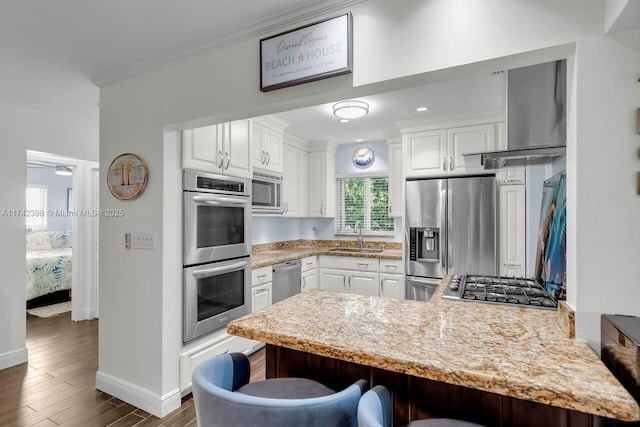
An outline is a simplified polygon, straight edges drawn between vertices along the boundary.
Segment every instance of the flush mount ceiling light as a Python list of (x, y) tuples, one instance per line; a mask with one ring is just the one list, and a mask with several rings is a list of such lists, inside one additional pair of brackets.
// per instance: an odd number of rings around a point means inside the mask
[(57, 166), (56, 165), (54, 174), (65, 176), (71, 176), (72, 174), (73, 173), (71, 168), (66, 166)]
[(369, 113), (369, 104), (363, 101), (351, 100), (339, 102), (333, 105), (333, 114), (337, 117), (343, 119), (355, 119), (363, 117)]

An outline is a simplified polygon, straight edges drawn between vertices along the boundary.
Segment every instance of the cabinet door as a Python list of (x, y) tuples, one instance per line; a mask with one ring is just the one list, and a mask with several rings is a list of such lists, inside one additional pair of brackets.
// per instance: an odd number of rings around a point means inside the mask
[(385, 297), (389, 298), (402, 299), (404, 298), (404, 275), (388, 274), (380, 274), (380, 297)]
[(443, 130), (414, 132), (403, 135), (403, 156), (406, 169), (406, 176), (425, 176), (442, 174), (448, 170), (448, 161), (446, 131)]
[(300, 150), (298, 148), (284, 144), (284, 150), (283, 181), (282, 188), (284, 207), (284, 211), (283, 215), (288, 216), (298, 216), (300, 203), (299, 202), (300, 184), (299, 177), (300, 173), (299, 154)]
[(266, 284), (257, 286), (252, 288), (252, 312), (260, 310), (272, 304), (272, 283), (268, 283)]
[(266, 161), (266, 154), (263, 147), (263, 141), (266, 137), (265, 134), (267, 130), (263, 125), (254, 122), (252, 125), (251, 142), (251, 148), (250, 153), (252, 166), (256, 168), (264, 169)]
[(220, 163), (222, 160), (222, 148), (220, 147), (222, 138), (222, 125), (212, 125), (183, 131), (182, 136), (182, 167), (186, 169), (191, 169), (215, 173), (221, 172)]
[(300, 217), (307, 217), (309, 214), (308, 208), (309, 192), (309, 153), (300, 149), (299, 156), (298, 195), (298, 211)]
[(238, 120), (224, 124), (224, 142), (222, 154), (223, 156), (223, 172), (228, 175), (245, 178), (251, 178), (252, 171), (250, 165), (250, 124), (249, 120)]
[(500, 275), (521, 277), (525, 277), (525, 226), (525, 185), (504, 185), (499, 187), (499, 209), (500, 213), (499, 220), (499, 243)]
[(283, 172), (283, 134), (267, 128), (263, 136), (262, 145), (263, 148), (266, 153), (266, 161), (265, 168), (270, 171), (281, 173)]
[(463, 154), (468, 153), (492, 151), (497, 150), (496, 131), (496, 125), (492, 123), (479, 125), (454, 128), (448, 130), (448, 153), (449, 171), (455, 173), (462, 173), (485, 170), (483, 166), (479, 166), (471, 168), (466, 168)]
[(347, 292), (368, 296), (379, 296), (379, 273), (361, 272), (349, 272), (349, 278)]
[(305, 272), (303, 272), (301, 276), (301, 289), (303, 292), (312, 289), (318, 289), (318, 275), (316, 269)]
[(388, 145), (389, 177), (389, 217), (402, 217), (404, 209), (403, 198), (402, 200), (403, 182), (402, 174), (403, 170), (402, 143), (391, 143)]
[(309, 209), (309, 216), (326, 216), (326, 199), (325, 201), (326, 187), (325, 177), (326, 171), (326, 157), (324, 152), (311, 152), (309, 155)]
[(347, 272), (342, 270), (324, 269), (319, 269), (319, 288), (323, 290), (329, 291), (340, 292), (345, 292), (347, 288), (347, 281), (348, 279)]

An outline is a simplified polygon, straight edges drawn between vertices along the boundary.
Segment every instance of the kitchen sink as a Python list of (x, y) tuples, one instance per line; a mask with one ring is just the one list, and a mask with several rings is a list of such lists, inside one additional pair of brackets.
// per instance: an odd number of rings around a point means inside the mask
[(329, 252), (339, 252), (358, 253), (379, 253), (383, 252), (384, 249), (378, 249), (358, 248), (334, 248), (329, 250), (331, 251)]

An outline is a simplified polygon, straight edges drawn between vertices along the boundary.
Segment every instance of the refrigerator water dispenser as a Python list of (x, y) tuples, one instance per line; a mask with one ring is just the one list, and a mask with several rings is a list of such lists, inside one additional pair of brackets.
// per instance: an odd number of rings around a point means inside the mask
[(410, 230), (410, 258), (412, 261), (427, 262), (432, 262), (436, 263), (440, 262), (440, 232), (439, 228), (413, 227)]

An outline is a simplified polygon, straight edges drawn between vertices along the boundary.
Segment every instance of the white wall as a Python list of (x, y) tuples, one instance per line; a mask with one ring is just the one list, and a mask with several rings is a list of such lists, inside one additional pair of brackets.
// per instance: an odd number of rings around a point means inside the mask
[(577, 58), (577, 129), (575, 151), (568, 160), (568, 190), (575, 194), (575, 201), (568, 206), (568, 259), (574, 263), (568, 273), (575, 291), (571, 297), (577, 312), (576, 333), (595, 347), (599, 347), (600, 313), (616, 313), (640, 316), (640, 263), (637, 258), (640, 253), (640, 198), (636, 193), (636, 174), (640, 169), (640, 160), (636, 152), (640, 146), (637, 124), (637, 110), (640, 106), (640, 84), (637, 80), (640, 75), (640, 29), (613, 37), (598, 37), (579, 42)]
[[(101, 90), (100, 158), (102, 174), (116, 155), (131, 151), (140, 155), (149, 165), (149, 184), (140, 198), (127, 202), (117, 201), (104, 188), (101, 193), (102, 208), (125, 208), (127, 215), (117, 221), (101, 221), (101, 321), (98, 377), (110, 381), (112, 391), (126, 400), (136, 393), (151, 413), (161, 414), (173, 408), (178, 382), (178, 355), (182, 346), (176, 326), (163, 321), (167, 318), (179, 319), (180, 303), (174, 291), (180, 286), (173, 274), (165, 278), (162, 273), (173, 260), (163, 256), (181, 245), (175, 233), (163, 234), (163, 230), (178, 226), (173, 215), (164, 214), (163, 180), (168, 176), (163, 166), (163, 126), (191, 126), (272, 113), (477, 73), (547, 61), (572, 55), (575, 41), (595, 37), (596, 41), (578, 44), (587, 51), (578, 66), (590, 68), (597, 59), (596, 51), (601, 47), (608, 61), (584, 72), (578, 86), (594, 103), (601, 79), (606, 77), (606, 101), (622, 95), (626, 104), (631, 98), (629, 83), (623, 85), (617, 81), (630, 77), (630, 69), (637, 57), (623, 50), (614, 40), (600, 37), (602, 25), (602, 5), (600, 0), (574, 0), (454, 2), (443, 0), (408, 0), (401, 2), (370, 0), (354, 6), (354, 74), (266, 93), (259, 92), (259, 37), (202, 54)], [(593, 138), (585, 130), (602, 123), (631, 131), (629, 114), (608, 115), (604, 123), (578, 94), (578, 133), (589, 141), (575, 148), (573, 156), (590, 166), (603, 157)], [(586, 295), (574, 298), (579, 308), (588, 306), (595, 288), (593, 279), (577, 286), (577, 270), (599, 258), (602, 252), (589, 236), (587, 245), (576, 251), (576, 234), (570, 234), (572, 251), (568, 253), (573, 274), (568, 285)], [(637, 255), (637, 243), (627, 234), (624, 249), (612, 244), (607, 249), (618, 262), (609, 266), (620, 280), (612, 284), (617, 295), (631, 293), (638, 274), (627, 248)], [(615, 224), (634, 229), (636, 204), (630, 188), (620, 196), (602, 195), (616, 204)], [(125, 231), (153, 230), (159, 237), (156, 251), (127, 251), (122, 243)], [(588, 212), (575, 227), (581, 238), (603, 223)], [(568, 199), (569, 209), (590, 207), (588, 200), (576, 205), (576, 196)], [(627, 159), (622, 163), (629, 169), (615, 173), (632, 175), (638, 167)], [(592, 172), (587, 182), (594, 183), (597, 169), (589, 166), (589, 171), (578, 171), (580, 177)], [(579, 197), (593, 189), (573, 183)], [(616, 150), (631, 148), (627, 134)], [(579, 334), (593, 334), (593, 324), (589, 330), (581, 323)], [(615, 141), (607, 135), (596, 142)], [(611, 233), (610, 244), (621, 233)], [(176, 258), (172, 267), (179, 268), (180, 260)], [(587, 118), (580, 117), (583, 107)]]
[[(32, 107), (3, 100), (0, 100), (0, 212), (4, 209), (20, 209), (25, 207), (26, 169), (26, 149), (59, 154), (80, 159), (98, 161), (98, 123), (75, 118)], [(25, 257), (25, 218), (21, 216), (0, 216), (0, 234), (4, 240), (0, 248), (0, 258), (2, 275), (0, 279), (0, 324), (6, 325), (0, 329), (0, 369), (26, 361), (27, 354), (25, 346), (26, 334), (25, 300), (26, 296), (25, 283), (26, 262)]]

